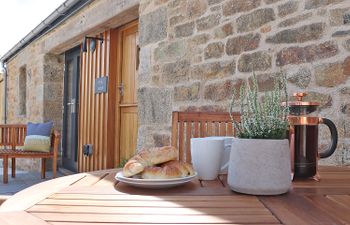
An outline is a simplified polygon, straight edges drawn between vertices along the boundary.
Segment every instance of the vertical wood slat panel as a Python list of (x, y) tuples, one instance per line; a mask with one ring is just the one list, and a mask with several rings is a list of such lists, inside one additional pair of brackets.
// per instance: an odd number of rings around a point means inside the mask
[[(108, 159), (107, 137), (107, 129), (108, 123), (107, 125), (108, 112), (108, 108), (107, 110), (108, 104), (107, 97), (103, 99), (103, 104), (102, 108), (104, 109), (103, 112), (104, 118), (102, 122), (103, 122), (103, 141), (104, 159), (104, 163), (105, 167), (108, 167), (107, 161)], [(105, 68), (106, 73), (103, 75), (105, 76), (110, 73), (109, 69), (110, 59), (110, 45), (109, 45), (111, 41), (110, 31), (109, 30), (106, 34), (106, 38), (108, 41), (108, 47), (106, 44), (105, 49)]]
[[(192, 134), (191, 129), (192, 131), (192, 123), (191, 121), (187, 121), (186, 126), (186, 149), (190, 149), (190, 143)], [(186, 160), (187, 162), (191, 162), (191, 156), (190, 151), (185, 151)]]
[(179, 130), (183, 132), (180, 132), (179, 135), (179, 147), (178, 145), (179, 151), (179, 159), (182, 160), (184, 159), (184, 143), (185, 145), (184, 140), (184, 122), (182, 121), (180, 122), (179, 123)]
[(82, 163), (82, 150), (80, 146), (82, 146), (82, 134), (81, 123), (83, 115), (83, 111), (81, 107), (80, 108), (83, 97), (83, 92), (84, 94), (83, 87), (82, 78), (81, 74), (84, 74), (85, 64), (85, 57), (82, 57), (82, 53), (80, 53), (80, 74), (79, 95), (80, 96), (78, 112), (79, 117), (78, 124), (78, 137), (77, 154), (78, 163), (77, 167), (78, 171), (81, 171)]
[[(103, 143), (103, 130), (105, 129), (103, 123), (100, 123), (99, 126), (99, 142), (100, 154), (99, 158), (100, 162), (100, 169), (106, 168), (105, 167), (106, 165), (102, 162), (104, 162), (103, 158), (106, 153), (105, 152), (104, 146)], [(101, 56), (100, 61), (101, 59), (101, 66), (100, 64), (101, 70), (101, 74), (102, 76), (106, 76), (106, 71), (105, 67), (106, 65), (106, 58), (105, 53), (106, 55), (106, 50), (107, 44), (100, 46)], [(104, 98), (101, 94), (100, 97), (100, 106), (99, 104), (100, 110), (100, 117), (101, 121), (105, 119), (104, 116), (104, 106), (105, 108), (104, 102)], [(107, 40), (107, 35), (105, 32), (103, 36), (104, 40)]]
[[(107, 146), (107, 108), (108, 93), (94, 94), (94, 84), (97, 77), (108, 76), (109, 56), (108, 58), (109, 50), (109, 30), (103, 33), (104, 41), (102, 45), (100, 41), (96, 41), (96, 48), (94, 52), (89, 51), (89, 41), (87, 47), (88, 51), (81, 56), (80, 91), (79, 120), (78, 160), (79, 160), (78, 164), (79, 172), (102, 169), (106, 169), (108, 154), (106, 146)], [(87, 157), (83, 155), (82, 149), (85, 144), (93, 144), (93, 155)]]

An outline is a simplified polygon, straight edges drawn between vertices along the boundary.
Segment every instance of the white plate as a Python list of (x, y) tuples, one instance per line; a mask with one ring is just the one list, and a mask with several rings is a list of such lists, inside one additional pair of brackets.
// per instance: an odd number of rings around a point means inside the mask
[(132, 186), (146, 188), (154, 188), (152, 189), (166, 188), (178, 186), (186, 183), (190, 181), (197, 176), (197, 175), (196, 171), (195, 174), (191, 176), (181, 178), (165, 179), (142, 179), (134, 178), (124, 177), (122, 172), (118, 172), (115, 177), (116, 179), (117, 180), (123, 183), (125, 183)]

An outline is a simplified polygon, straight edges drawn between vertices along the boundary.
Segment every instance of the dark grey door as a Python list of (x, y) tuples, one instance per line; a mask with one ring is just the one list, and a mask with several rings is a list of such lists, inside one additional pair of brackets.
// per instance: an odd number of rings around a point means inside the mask
[(64, 109), (63, 142), (63, 155), (62, 159), (63, 167), (69, 170), (76, 172), (77, 170), (77, 150), (78, 125), (79, 93), (79, 87), (80, 65), (80, 46), (70, 50), (65, 53), (65, 65), (64, 88)]

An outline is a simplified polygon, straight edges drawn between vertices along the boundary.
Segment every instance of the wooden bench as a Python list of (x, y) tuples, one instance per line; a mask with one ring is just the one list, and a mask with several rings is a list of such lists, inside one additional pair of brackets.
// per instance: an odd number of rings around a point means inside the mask
[[(224, 112), (173, 112), (172, 117), (172, 136), (171, 145), (179, 149), (179, 159), (187, 162), (191, 162), (190, 145), (190, 139), (192, 138), (214, 136), (234, 136), (234, 130), (233, 123), (229, 114)], [(233, 113), (233, 120), (238, 121), (241, 119), (239, 113)]]
[(24, 151), (16, 147), (23, 146), (26, 134), (26, 125), (20, 124), (13, 124), (9, 125), (0, 125), (0, 156), (3, 160), (3, 183), (8, 183), (8, 159), (12, 158), (11, 159), (11, 173), (12, 177), (15, 177), (16, 165), (16, 158), (41, 158), (41, 178), (45, 179), (46, 161), (47, 158), (53, 158), (53, 176), (56, 177), (57, 166), (58, 148), (60, 139), (60, 135), (58, 131), (54, 130), (51, 136), (51, 151), (47, 153), (42, 152), (28, 151)]

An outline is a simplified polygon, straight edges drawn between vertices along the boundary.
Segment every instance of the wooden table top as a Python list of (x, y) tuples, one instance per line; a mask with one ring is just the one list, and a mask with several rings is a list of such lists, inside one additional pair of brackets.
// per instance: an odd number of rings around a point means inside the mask
[(191, 223), (202, 224), (296, 224), (300, 225), (323, 224), (350, 224), (350, 167), (320, 167), (321, 181), (317, 182), (311, 179), (294, 181), (293, 187), (288, 194), (277, 196), (256, 196), (244, 195), (232, 192), (227, 185), (225, 176), (220, 176), (216, 181), (200, 181), (196, 179), (176, 188), (153, 190), (131, 187), (123, 183), (118, 183), (114, 177), (118, 170), (110, 170), (82, 173), (50, 180), (33, 186), (18, 193), (5, 202), (0, 209), (0, 225), (10, 224), (43, 225), (51, 224), (58, 225), (80, 225), (87, 224), (91, 225), (114, 224), (187, 224)]

